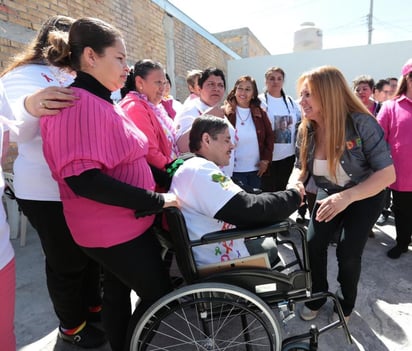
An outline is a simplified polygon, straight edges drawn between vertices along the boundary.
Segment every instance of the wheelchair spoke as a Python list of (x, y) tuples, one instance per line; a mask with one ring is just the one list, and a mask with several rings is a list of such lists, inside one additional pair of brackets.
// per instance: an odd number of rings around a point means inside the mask
[(138, 331), (135, 335), (134, 343), (137, 347), (130, 350), (145, 351), (165, 350), (170, 351), (236, 351), (240, 350), (267, 351), (277, 351), (278, 325), (275, 317), (273, 318), (269, 307), (264, 307), (250, 300), (249, 296), (244, 296), (232, 291), (217, 291), (205, 289), (201, 291), (187, 289), (184, 295), (176, 298), (167, 299), (164, 303), (157, 307), (153, 313), (137, 327)]

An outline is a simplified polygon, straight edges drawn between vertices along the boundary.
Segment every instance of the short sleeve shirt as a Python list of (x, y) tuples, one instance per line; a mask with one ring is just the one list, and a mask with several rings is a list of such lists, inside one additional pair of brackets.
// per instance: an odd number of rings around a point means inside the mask
[[(173, 178), (170, 191), (176, 194), (181, 204), (181, 210), (184, 216), (191, 241), (199, 239), (206, 233), (216, 231), (233, 228), (233, 226), (214, 218), (217, 212), (230, 200), (237, 194), (243, 190), (233, 182), (229, 177), (226, 177), (216, 164), (201, 157), (193, 157), (180, 166)], [(226, 241), (214, 244), (203, 245), (193, 249), (195, 260), (199, 266), (249, 256), (249, 254), (242, 238), (230, 241)]]

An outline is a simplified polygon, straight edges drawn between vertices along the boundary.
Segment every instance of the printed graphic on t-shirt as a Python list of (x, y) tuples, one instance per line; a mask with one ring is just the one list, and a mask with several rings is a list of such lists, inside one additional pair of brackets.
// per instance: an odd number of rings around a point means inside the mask
[(230, 178), (228, 177), (227, 177), (221, 173), (214, 173), (216, 174), (212, 174), (212, 181), (218, 183), (222, 186), (223, 189), (227, 189), (231, 183), (232, 182)]
[(291, 144), (292, 142), (292, 133), (291, 128), (293, 121), (293, 120), (292, 116), (288, 115), (274, 115), (274, 143), (281, 144)]
[[(235, 243), (239, 241), (240, 240), (233, 241), (235, 240), (232, 240), (228, 241), (223, 241), (215, 244), (214, 253), (215, 256), (219, 257), (221, 262), (223, 262), (235, 259), (241, 257), (241, 254), (237, 248), (235, 244)], [(235, 228), (235, 226), (231, 224), (224, 222), (223, 223), (221, 230), (226, 230), (230, 229)]]

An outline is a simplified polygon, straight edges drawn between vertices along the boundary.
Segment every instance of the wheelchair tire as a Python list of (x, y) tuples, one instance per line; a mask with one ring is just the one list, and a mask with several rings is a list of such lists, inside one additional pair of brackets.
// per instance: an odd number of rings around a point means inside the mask
[(298, 343), (293, 343), (282, 347), (282, 351), (310, 351), (310, 347), (309, 343), (301, 342), (296, 342)]
[(130, 351), (140, 351), (163, 350), (173, 351), (200, 350), (216, 350), (281, 351), (281, 341), (280, 328), (275, 315), (268, 305), (256, 295), (242, 288), (233, 285), (211, 282), (213, 283), (202, 283), (186, 286), (172, 292), (160, 299), (146, 311), (134, 329), (130, 345)]

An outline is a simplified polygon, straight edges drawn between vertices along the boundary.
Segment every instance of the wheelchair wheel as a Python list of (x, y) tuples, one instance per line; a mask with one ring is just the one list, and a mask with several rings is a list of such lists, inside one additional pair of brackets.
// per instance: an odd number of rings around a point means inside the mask
[(301, 342), (297, 342), (299, 343), (293, 343), (282, 347), (282, 351), (310, 351), (310, 348), (309, 343)]
[(257, 296), (246, 290), (232, 285), (217, 283), (200, 283), (181, 288), (170, 293), (159, 300), (143, 315), (133, 332), (129, 351), (140, 351), (163, 350), (173, 351), (200, 350), (218, 350), (281, 351), (281, 343), (280, 328), (276, 317), (268, 305)]

